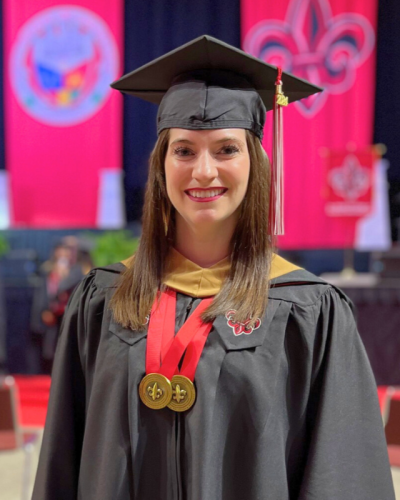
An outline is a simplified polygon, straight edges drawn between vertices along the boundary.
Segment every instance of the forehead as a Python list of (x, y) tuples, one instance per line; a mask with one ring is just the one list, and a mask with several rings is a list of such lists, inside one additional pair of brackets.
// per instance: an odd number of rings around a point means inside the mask
[(236, 140), (245, 142), (246, 138), (246, 133), (245, 129), (234, 128), (203, 130), (193, 130), (177, 128), (170, 128), (169, 142), (188, 141), (195, 143), (200, 143), (204, 142), (208, 143), (213, 142), (220, 142), (224, 140)]

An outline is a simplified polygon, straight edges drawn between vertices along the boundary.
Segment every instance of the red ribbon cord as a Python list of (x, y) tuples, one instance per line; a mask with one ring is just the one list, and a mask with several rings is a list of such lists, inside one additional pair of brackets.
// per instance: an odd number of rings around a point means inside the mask
[(181, 367), (180, 374), (185, 376), (193, 382), (195, 375), (196, 370), (205, 344), (209, 333), (212, 327), (212, 323), (206, 323), (207, 328), (202, 328), (198, 331), (196, 335), (186, 350), (186, 353)]
[(279, 85), (282, 84), (282, 69), (281, 67), (277, 67), (277, 77), (275, 83), (275, 85)]
[[(159, 370), (161, 362), (161, 348), (163, 339), (162, 332), (172, 332), (172, 338), (174, 334), (175, 324), (176, 292), (169, 289), (161, 294), (158, 293), (153, 305), (151, 312), (148, 330), (148, 338), (146, 352), (146, 373), (157, 373)], [(167, 314), (169, 311), (173, 311), (173, 317)]]
[[(179, 373), (193, 381), (197, 366), (207, 338), (213, 323), (204, 323), (200, 316), (212, 302), (213, 298), (203, 299), (175, 336), (176, 292), (170, 289), (161, 293), (161, 298), (158, 305), (157, 299), (153, 306), (149, 324), (146, 357), (146, 373), (159, 373), (170, 379), (175, 374)], [(178, 365), (186, 349), (180, 373)]]

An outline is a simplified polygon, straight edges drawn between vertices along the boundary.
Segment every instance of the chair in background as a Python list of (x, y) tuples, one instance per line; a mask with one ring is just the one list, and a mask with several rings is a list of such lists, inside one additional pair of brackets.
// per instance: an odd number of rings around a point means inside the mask
[(40, 434), (40, 431), (28, 432), (24, 432), (19, 423), (18, 406), (17, 402), (18, 400), (17, 388), (13, 376), (2, 376), (0, 380), (0, 451), (13, 450), (21, 449), (24, 453), (24, 462), (22, 480), (21, 500), (29, 500), (29, 490), (31, 481), (32, 469), (32, 457), (34, 445)]
[(388, 449), (389, 460), (392, 467), (400, 467), (400, 387), (389, 386), (387, 387), (378, 387), (378, 394), (380, 402)]

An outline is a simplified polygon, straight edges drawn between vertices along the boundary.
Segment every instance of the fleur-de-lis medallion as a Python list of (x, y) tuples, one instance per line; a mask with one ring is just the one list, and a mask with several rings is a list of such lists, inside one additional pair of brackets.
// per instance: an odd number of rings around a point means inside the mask
[(161, 409), (167, 406), (170, 402), (172, 398), (172, 390), (171, 381), (164, 376), (158, 373), (149, 373), (141, 381), (139, 387), (139, 394), (140, 398), (145, 405), (152, 409)]
[(190, 379), (185, 376), (181, 375), (174, 375), (171, 381), (172, 387), (172, 397), (168, 407), (169, 408), (174, 411), (179, 412), (187, 411), (194, 403), (196, 398), (196, 391), (193, 383)]

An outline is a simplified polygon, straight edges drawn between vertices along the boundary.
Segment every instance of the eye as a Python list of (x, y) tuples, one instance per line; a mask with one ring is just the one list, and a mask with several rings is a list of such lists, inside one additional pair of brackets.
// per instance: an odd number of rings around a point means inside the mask
[(173, 150), (173, 154), (179, 156), (189, 156), (193, 154), (191, 150), (185, 147), (178, 147)]
[(220, 151), (223, 154), (231, 155), (239, 152), (240, 151), (238, 147), (237, 146), (232, 144), (233, 145), (227, 145), (223, 147)]

